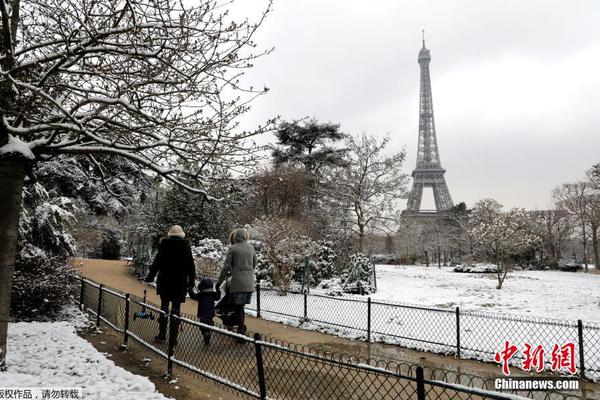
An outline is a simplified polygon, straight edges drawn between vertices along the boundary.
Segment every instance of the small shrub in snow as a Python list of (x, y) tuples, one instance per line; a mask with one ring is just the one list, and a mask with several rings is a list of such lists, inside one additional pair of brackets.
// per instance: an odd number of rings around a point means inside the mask
[(378, 264), (392, 265), (396, 265), (400, 264), (400, 257), (396, 254), (374, 254), (376, 255), (372, 255), (371, 260), (372, 258), (373, 263)]
[(327, 289), (326, 290), (325, 294), (329, 296), (342, 296), (343, 292), (342, 285), (342, 280), (339, 278), (332, 278), (330, 279), (322, 280), (318, 286), (323, 289)]
[(336, 255), (334, 251), (334, 245), (332, 241), (323, 241), (325, 240), (317, 242), (318, 249), (316, 255), (316, 259), (311, 266), (311, 277), (315, 283), (333, 277), (336, 263)]
[(48, 318), (59, 313), (64, 306), (71, 302), (72, 279), (76, 274), (74, 269), (66, 263), (63, 257), (49, 256), (42, 250), (27, 243), (17, 255), (13, 279), (13, 288), (11, 298), (11, 313), (14, 319), (26, 320), (37, 319), (43, 317)]
[(374, 269), (374, 265), (369, 258), (369, 257), (360, 253), (351, 255), (349, 266), (342, 276), (344, 281), (343, 290), (349, 293), (356, 293), (360, 294), (373, 293), (377, 290), (371, 286), (370, 282), (372, 278)]
[(473, 264), (459, 265), (455, 266), (453, 270), (454, 272), (465, 273), (495, 273), (498, 271), (498, 267), (496, 265), (492, 264), (480, 263)]
[(369, 282), (360, 280), (358, 281), (352, 282), (348, 284), (344, 285), (343, 290), (347, 293), (365, 295), (377, 292), (376, 290)]
[(273, 287), (273, 269), (269, 263), (267, 258), (264, 253), (264, 245), (261, 241), (257, 240), (249, 240), (249, 243), (254, 247), (256, 254), (257, 258), (256, 273), (256, 277), (257, 281), (262, 282), (268, 283)]
[(215, 260), (221, 260), (225, 257), (228, 247), (222, 243), (219, 239), (212, 239), (206, 238), (197, 242), (197, 245), (192, 247), (192, 252), (195, 258), (209, 258)]

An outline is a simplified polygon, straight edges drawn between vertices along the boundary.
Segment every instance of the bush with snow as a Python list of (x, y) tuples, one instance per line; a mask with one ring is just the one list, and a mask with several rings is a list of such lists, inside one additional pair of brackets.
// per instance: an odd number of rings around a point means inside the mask
[(206, 239), (199, 240), (196, 245), (192, 247), (192, 252), (195, 259), (202, 258), (207, 258), (212, 259), (218, 261), (224, 259), (227, 252), (228, 246), (224, 245), (219, 239), (215, 239), (205, 238)]
[(30, 320), (54, 315), (70, 300), (71, 278), (76, 273), (67, 263), (67, 257), (73, 254), (75, 250), (74, 240), (67, 230), (73, 218), (73, 206), (68, 199), (61, 197), (51, 197), (39, 182), (25, 188), (23, 192), (23, 205), (18, 232), (18, 246), (15, 261), (11, 302), (11, 314), (13, 318)]
[(70, 294), (76, 273), (74, 269), (68, 265), (63, 257), (57, 256), (49, 256), (42, 250), (28, 243), (21, 250), (16, 258), (13, 279), (13, 288), (11, 298), (11, 315), (18, 320), (28, 320), (51, 317), (58, 314), (65, 305), (72, 301)]
[(343, 287), (342, 289), (343, 284), (341, 278), (332, 278), (330, 279), (323, 280), (319, 283), (318, 287), (326, 290), (325, 294), (329, 296), (343, 296)]
[(197, 276), (200, 280), (203, 277), (209, 277), (216, 279), (221, 271), (228, 247), (222, 243), (219, 239), (214, 239), (206, 238), (197, 242), (197, 245), (192, 247), (192, 253), (195, 259)]
[(350, 255), (350, 261), (346, 271), (342, 274), (342, 278), (344, 281), (343, 290), (348, 293), (363, 294), (374, 293), (376, 290), (371, 284), (375, 267), (369, 258), (369, 257), (361, 253)]
[(376, 264), (392, 265), (396, 265), (400, 264), (400, 256), (396, 254), (376, 254), (372, 255), (371, 260)]
[(498, 267), (496, 265), (487, 263), (476, 263), (474, 264), (464, 264), (456, 265), (453, 270), (454, 272), (465, 273), (495, 273), (498, 271)]

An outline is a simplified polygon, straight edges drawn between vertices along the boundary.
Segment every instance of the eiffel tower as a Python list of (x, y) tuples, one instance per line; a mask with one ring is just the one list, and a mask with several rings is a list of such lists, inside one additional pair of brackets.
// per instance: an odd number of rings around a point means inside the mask
[[(423, 45), (418, 56), (418, 62), (420, 66), (420, 104), (418, 149), (416, 167), (412, 172), (413, 182), (412, 190), (409, 196), (406, 209), (402, 214), (406, 216), (436, 216), (442, 211), (454, 206), (444, 176), (446, 170), (442, 168), (440, 158), (436, 135), (433, 110), (429, 65), (431, 60), (430, 50), (425, 47), (425, 40), (423, 31)], [(431, 187), (433, 192), (436, 210), (421, 210), (423, 187)]]

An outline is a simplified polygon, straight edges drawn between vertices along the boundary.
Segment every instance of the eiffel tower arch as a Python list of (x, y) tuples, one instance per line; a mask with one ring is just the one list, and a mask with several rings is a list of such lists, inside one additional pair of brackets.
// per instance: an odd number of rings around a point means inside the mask
[[(413, 184), (408, 200), (406, 209), (402, 214), (406, 216), (434, 216), (453, 207), (453, 202), (444, 175), (446, 171), (441, 164), (435, 127), (429, 66), (431, 59), (430, 50), (425, 47), (425, 40), (423, 36), (423, 44), (418, 56), (418, 62), (420, 66), (420, 91), (419, 114), (419, 128), (418, 147), (416, 167), (412, 172)], [(432, 187), (435, 205), (435, 210), (421, 210), (423, 188)]]

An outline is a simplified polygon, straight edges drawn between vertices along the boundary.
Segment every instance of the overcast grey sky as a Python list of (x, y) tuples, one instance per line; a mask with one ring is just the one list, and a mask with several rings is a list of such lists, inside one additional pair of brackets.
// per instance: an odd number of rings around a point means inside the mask
[[(464, 201), (470, 206), (483, 197), (493, 197), (507, 206), (542, 208), (550, 205), (552, 189), (560, 183), (580, 179), (592, 164), (600, 161), (600, 1), (503, 0), (373, 1), (327, 0), (274, 0), (274, 10), (256, 37), (258, 44), (265, 47), (275, 46), (274, 52), (256, 62), (246, 79), (256, 86), (264, 84), (272, 90), (257, 101), (243, 122), (247, 128), (275, 115), (290, 119), (313, 116), (320, 120), (340, 123), (343, 131), (353, 134), (364, 132), (380, 135), (390, 134), (397, 150), (407, 146), (406, 171), (409, 175), (414, 167), (417, 143), (419, 74), (417, 55), (421, 45), (421, 29), (426, 29), (426, 43), (432, 54), (431, 73), (435, 119), (442, 164), (447, 170), (446, 177), (454, 203)], [(254, 17), (265, 1), (246, 0), (234, 3), (234, 13)]]

